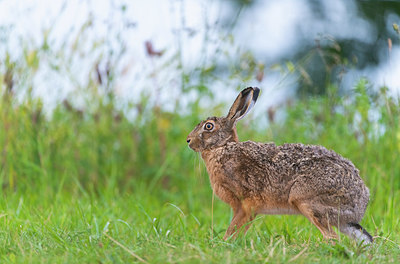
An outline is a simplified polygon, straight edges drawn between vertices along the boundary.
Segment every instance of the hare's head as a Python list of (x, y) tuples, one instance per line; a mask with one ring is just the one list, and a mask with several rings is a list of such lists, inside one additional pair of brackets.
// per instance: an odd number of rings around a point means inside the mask
[(245, 116), (254, 105), (259, 95), (259, 88), (248, 87), (240, 92), (230, 109), (228, 115), (225, 117), (211, 117), (199, 123), (187, 137), (187, 142), (194, 151), (199, 152), (223, 146), (229, 142), (238, 142), (238, 139), (236, 129), (236, 122)]

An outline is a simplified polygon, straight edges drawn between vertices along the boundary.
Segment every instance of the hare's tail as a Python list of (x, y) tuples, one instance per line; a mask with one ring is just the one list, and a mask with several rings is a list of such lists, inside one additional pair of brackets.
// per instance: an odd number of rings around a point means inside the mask
[(340, 230), (340, 231), (344, 233), (350, 237), (356, 240), (364, 242), (362, 243), (364, 244), (369, 244), (373, 242), (373, 238), (360, 224), (356, 223), (349, 223), (346, 225), (341, 227)]

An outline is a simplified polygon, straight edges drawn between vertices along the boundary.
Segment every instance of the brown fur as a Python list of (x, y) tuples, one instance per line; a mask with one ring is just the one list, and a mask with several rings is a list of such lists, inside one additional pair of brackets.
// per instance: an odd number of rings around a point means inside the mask
[[(299, 144), (285, 144), (277, 147), (274, 143), (239, 142), (236, 131), (236, 122), (246, 114), (257, 99), (259, 89), (250, 87), (241, 92), (231, 108), (227, 117), (211, 117), (197, 125), (187, 138), (190, 148), (201, 153), (206, 165), (212, 188), (217, 196), (232, 207), (234, 214), (232, 221), (225, 234), (224, 239), (237, 235), (240, 228), (245, 225), (244, 233), (249, 226), (249, 222), (258, 214), (301, 214), (308, 218), (321, 232), (325, 238), (336, 238), (336, 234), (332, 229), (333, 225), (343, 232), (354, 237), (359, 233), (351, 226), (359, 226), (369, 200), (369, 191), (359, 176), (359, 172), (351, 162), (336, 153), (321, 146), (314, 146)], [(209, 131), (204, 128), (207, 122), (213, 123), (214, 128)], [(367, 237), (360, 237), (366, 244), (373, 241)]]

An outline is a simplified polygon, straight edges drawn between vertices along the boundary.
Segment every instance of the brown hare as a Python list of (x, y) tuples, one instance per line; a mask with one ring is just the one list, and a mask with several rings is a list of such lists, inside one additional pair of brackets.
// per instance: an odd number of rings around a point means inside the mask
[(243, 226), (246, 233), (253, 218), (259, 214), (301, 214), (308, 218), (320, 231), (325, 239), (338, 238), (332, 226), (352, 238), (366, 244), (372, 243), (373, 238), (359, 223), (363, 217), (369, 200), (369, 191), (352, 162), (321, 146), (297, 144), (285, 144), (277, 147), (274, 143), (239, 142), (236, 130), (236, 122), (245, 116), (255, 103), (259, 94), (259, 88), (249, 87), (240, 92), (226, 117), (211, 117), (199, 123), (187, 137), (187, 142), (190, 148), (201, 154), (207, 169), (212, 188), (217, 196), (232, 207), (234, 215), (224, 237), (225, 240), (236, 236)]

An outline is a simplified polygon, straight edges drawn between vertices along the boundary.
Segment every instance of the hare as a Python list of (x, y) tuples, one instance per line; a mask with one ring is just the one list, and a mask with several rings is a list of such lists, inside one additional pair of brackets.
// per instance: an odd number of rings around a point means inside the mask
[(230, 109), (227, 117), (210, 117), (199, 123), (187, 137), (188, 146), (195, 151), (200, 152), (206, 166), (213, 191), (220, 199), (231, 206), (233, 210), (233, 218), (224, 236), (225, 240), (236, 236), (243, 226), (244, 234), (257, 214), (302, 214), (319, 229), (325, 239), (334, 239), (338, 236), (331, 226), (337, 227), (339, 231), (364, 244), (372, 244), (373, 238), (359, 223), (363, 217), (369, 200), (369, 192), (353, 163), (334, 152), (320, 146), (297, 144), (286, 144), (278, 146), (273, 143), (259, 143), (251, 141), (239, 142), (236, 130), (236, 122), (244, 117), (254, 105), (260, 92), (258, 88), (248, 87), (240, 92)]

